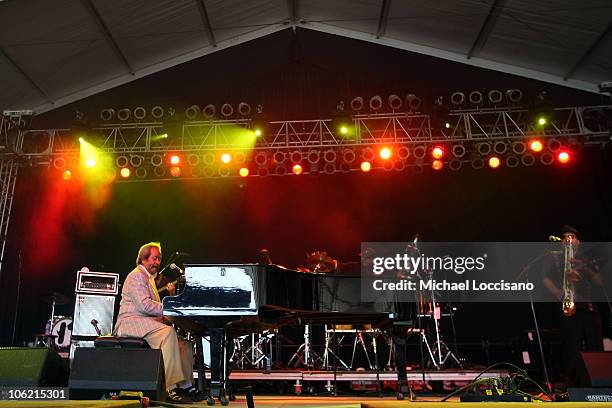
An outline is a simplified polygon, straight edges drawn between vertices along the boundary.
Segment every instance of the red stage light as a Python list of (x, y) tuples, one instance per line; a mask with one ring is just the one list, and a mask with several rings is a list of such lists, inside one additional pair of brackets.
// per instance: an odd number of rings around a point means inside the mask
[(540, 140), (536, 139), (529, 141), (529, 146), (532, 151), (537, 152), (541, 152), (543, 149), (543, 144)]
[(228, 153), (223, 153), (221, 156), (221, 161), (226, 164), (230, 163), (232, 158), (230, 154)]
[(125, 167), (121, 169), (120, 172), (121, 177), (126, 178), (130, 177), (131, 173), (130, 169), (126, 167)]
[(175, 177), (179, 177), (181, 175), (181, 171), (180, 167), (176, 166), (174, 166), (170, 168), (170, 172), (171, 176)]
[(296, 175), (298, 175), (302, 174), (303, 170), (302, 166), (299, 164), (294, 164), (292, 168), (292, 172)]
[(386, 160), (390, 158), (392, 154), (392, 152), (391, 148), (387, 147), (384, 147), (380, 149), (379, 154), (381, 158), (381, 159)]
[(71, 179), (72, 175), (70, 170), (65, 170), (62, 175), (62, 178), (67, 181)]
[(180, 164), (180, 157), (177, 155), (171, 155), (170, 158), (170, 163), (172, 166), (176, 166)]
[(489, 167), (493, 168), (494, 169), (499, 167), (501, 163), (500, 159), (498, 157), (494, 156), (489, 158), (488, 163)]
[(569, 162), (571, 158), (570, 154), (566, 151), (560, 151), (557, 155), (557, 159), (560, 163), (565, 164)]
[(365, 172), (369, 172), (371, 169), (371, 163), (368, 161), (363, 161), (360, 166), (362, 171)]
[(444, 149), (440, 146), (435, 146), (432, 150), (431, 154), (434, 159), (441, 159), (444, 155)]
[(239, 171), (239, 175), (242, 177), (247, 177), (249, 174), (249, 169), (245, 167), (241, 167)]
[(432, 162), (432, 168), (437, 171), (437, 170), (441, 170), (443, 167), (443, 163), (442, 161), (437, 159)]

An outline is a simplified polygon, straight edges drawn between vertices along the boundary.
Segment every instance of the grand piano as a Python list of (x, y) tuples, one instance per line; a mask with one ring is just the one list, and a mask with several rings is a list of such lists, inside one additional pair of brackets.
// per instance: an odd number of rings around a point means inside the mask
[[(193, 264), (185, 266), (183, 287), (176, 296), (166, 296), (163, 300), (163, 314), (172, 323), (196, 335), (196, 365), (198, 372), (198, 387), (204, 391), (202, 344), (198, 337), (209, 334), (211, 345), (211, 381), (208, 390), (210, 396), (219, 398), (222, 404), (227, 404), (226, 388), (228, 375), (227, 360), (227, 349), (228, 339), (237, 335), (290, 324), (371, 324), (377, 327), (399, 328), (409, 323), (405, 304), (395, 302), (393, 298), (366, 303), (360, 301), (361, 278), (359, 273), (336, 272), (328, 274), (296, 271), (272, 264)], [(404, 339), (400, 336), (394, 336), (398, 374), (398, 398), (408, 392), (405, 371)]]

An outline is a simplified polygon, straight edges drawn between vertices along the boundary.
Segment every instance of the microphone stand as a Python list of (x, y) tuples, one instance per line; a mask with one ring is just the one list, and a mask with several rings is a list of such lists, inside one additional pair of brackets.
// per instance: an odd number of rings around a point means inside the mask
[[(552, 385), (550, 381), (545, 357), (543, 347), (542, 339), (534, 304), (534, 303), (531, 291), (529, 291), (529, 300), (531, 309), (538, 342), (539, 351), (542, 364), (542, 367), (547, 388), (549, 392), (552, 392)], [(535, 258), (530, 261), (522, 270), (515, 281), (519, 281), (523, 276), (528, 277), (528, 271), (532, 268), (533, 264), (549, 254), (549, 252), (545, 252), (539, 255)]]

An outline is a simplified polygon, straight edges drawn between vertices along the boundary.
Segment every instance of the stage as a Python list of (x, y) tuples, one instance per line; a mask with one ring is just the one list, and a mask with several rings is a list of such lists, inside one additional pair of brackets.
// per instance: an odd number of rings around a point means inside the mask
[[(259, 370), (233, 370), (229, 377), (233, 382), (240, 381), (278, 381), (282, 380), (289, 381), (311, 382), (316, 381), (336, 381), (340, 382), (353, 381), (397, 381), (397, 371), (353, 371), (340, 370), (336, 371), (328, 370), (324, 371), (308, 370), (273, 370), (269, 371)], [(407, 375), (407, 381), (451, 381), (466, 382), (471, 381), (482, 372), (479, 370), (457, 370), (448, 369), (444, 370), (408, 370)], [(494, 369), (481, 374), (479, 378), (495, 378), (508, 376), (508, 371), (504, 370)], [(210, 372), (207, 371), (207, 379), (210, 379)], [(197, 378), (197, 372), (194, 372), (194, 377)]]
[[(461, 403), (456, 399), (445, 402), (440, 402), (441, 396), (418, 397), (415, 401), (399, 401), (392, 397), (379, 398), (365, 397), (303, 397), (258, 396), (254, 397), (255, 408), (284, 408), (288, 407), (311, 408), (327, 407), (340, 408), (398, 408), (409, 405), (413, 407), (424, 406), (430, 408), (440, 407), (451, 408), (459, 408), (482, 407), (486, 405), (492, 405), (498, 408), (518, 408), (535, 405), (532, 403), (506, 403), (502, 402), (488, 403)], [(16, 402), (0, 401), (0, 407), (19, 407), (23, 408), (38, 407), (76, 407), (99, 408), (131, 408), (140, 407), (140, 403), (133, 401), (73, 401), (24, 401)], [(562, 405), (567, 408), (580, 407), (612, 407), (612, 403), (598, 403), (566, 402)], [(238, 396), (236, 400), (230, 403), (229, 407), (242, 408), (247, 408), (246, 399), (242, 396)], [(201, 402), (187, 406), (198, 407), (207, 407), (206, 402)]]

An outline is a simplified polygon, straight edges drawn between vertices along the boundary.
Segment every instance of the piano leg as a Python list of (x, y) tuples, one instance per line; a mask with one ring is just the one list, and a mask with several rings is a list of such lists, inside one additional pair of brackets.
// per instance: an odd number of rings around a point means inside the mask
[(203, 338), (199, 335), (194, 336), (196, 347), (196, 356), (195, 354), (196, 370), (198, 375), (197, 382), (197, 388), (200, 393), (207, 396), (207, 405), (214, 405), (214, 401), (211, 397), (207, 390), (205, 385), (206, 381), (206, 376), (204, 366), (205, 366), (204, 362), (203, 343), (202, 344)]
[(397, 368), (398, 377), (397, 386), (397, 392), (396, 396), (398, 400), (404, 400), (407, 394), (410, 400), (412, 398), (412, 392), (408, 384), (406, 366), (407, 362), (406, 355), (406, 334), (396, 331), (393, 336), (395, 355), (395, 360)]
[(227, 362), (226, 364), (227, 354), (225, 331), (223, 328), (209, 328), (210, 340), (210, 346), (211, 360), (210, 369), (211, 373), (210, 390), (210, 396), (213, 398), (218, 398), (222, 405), (228, 405), (229, 401), (226, 390), (227, 382)]

